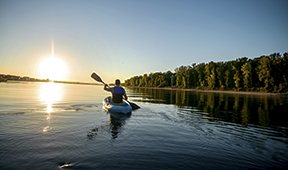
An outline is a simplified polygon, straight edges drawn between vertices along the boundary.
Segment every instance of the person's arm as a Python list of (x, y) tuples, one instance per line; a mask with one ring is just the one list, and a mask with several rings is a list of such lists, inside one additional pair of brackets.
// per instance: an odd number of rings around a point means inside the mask
[(128, 97), (125, 92), (123, 96), (125, 100), (128, 100)]
[(124, 92), (123, 96), (125, 100), (128, 100), (128, 95), (127, 97), (126, 92), (124, 88)]
[(106, 83), (104, 86), (104, 90), (109, 91), (107, 92), (112, 92), (112, 90)]

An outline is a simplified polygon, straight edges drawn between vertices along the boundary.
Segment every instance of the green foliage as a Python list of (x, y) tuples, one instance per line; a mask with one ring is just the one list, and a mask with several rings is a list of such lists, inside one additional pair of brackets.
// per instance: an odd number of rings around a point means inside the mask
[(252, 87), (252, 71), (251, 64), (248, 62), (244, 64), (241, 67), (241, 69), (243, 77), (243, 84), (245, 89), (248, 89)]
[(273, 77), (271, 77), (271, 70), (272, 72), (270, 57), (268, 56), (261, 56), (259, 60), (258, 67), (256, 69), (258, 76), (259, 80), (264, 86), (265, 87), (261, 89), (265, 91), (270, 91), (273, 84)]
[(218, 85), (221, 89), (225, 88), (225, 64), (224, 66), (223, 62), (219, 62), (221, 63), (217, 63), (216, 72), (217, 77), (218, 81)]
[(232, 63), (233, 62), (226, 62), (228, 63), (224, 63), (222, 67), (224, 67), (225, 72), (224, 73), (224, 79), (225, 83), (224, 87), (228, 88), (230, 89), (234, 87), (234, 82), (233, 78), (234, 72), (232, 68), (233, 68)]
[(217, 87), (216, 81), (217, 79), (216, 70), (215, 63), (213, 62), (211, 62), (205, 65), (205, 73), (208, 85), (208, 88), (211, 89), (215, 89), (215, 87)]
[(189, 66), (180, 66), (173, 71), (150, 73), (149, 75), (145, 74), (140, 76), (135, 76), (126, 80), (125, 83), (126, 86), (141, 87), (166, 87), (189, 88), (212, 89), (230, 89), (250, 91), (281, 92), (288, 92), (288, 53), (284, 53), (281, 57), (280, 53), (275, 53), (268, 56), (262, 56), (251, 60), (245, 57), (231, 61), (223, 62), (213, 62), (188, 65)]

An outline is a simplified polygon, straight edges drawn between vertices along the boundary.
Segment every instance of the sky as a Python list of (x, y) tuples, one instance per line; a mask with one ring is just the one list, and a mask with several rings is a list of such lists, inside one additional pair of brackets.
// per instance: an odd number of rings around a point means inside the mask
[(146, 73), (172, 71), (182, 65), (190, 65), (194, 63), (201, 63), (233, 60), (242, 57), (252, 58), (277, 52), (281, 53), (288, 52), (288, 1), (283, 0), (157, 0), (50, 0), (0, 0), (0, 73), (35, 77), (39, 77), (39, 65), (51, 52), (52, 44), (55, 53), (66, 63), (68, 70), (68, 75), (64, 80), (89, 82), (93, 82), (89, 75), (94, 71), (106, 82), (113, 82), (117, 77), (122, 81), (136, 75), (141, 75)]

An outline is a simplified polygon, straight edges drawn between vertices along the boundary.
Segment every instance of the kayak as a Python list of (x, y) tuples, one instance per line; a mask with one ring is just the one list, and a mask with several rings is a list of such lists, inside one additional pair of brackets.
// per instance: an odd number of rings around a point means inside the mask
[(124, 99), (122, 103), (116, 103), (112, 102), (111, 97), (106, 97), (103, 102), (103, 109), (108, 112), (116, 113), (120, 113), (125, 114), (131, 113), (132, 109), (131, 105), (126, 101)]

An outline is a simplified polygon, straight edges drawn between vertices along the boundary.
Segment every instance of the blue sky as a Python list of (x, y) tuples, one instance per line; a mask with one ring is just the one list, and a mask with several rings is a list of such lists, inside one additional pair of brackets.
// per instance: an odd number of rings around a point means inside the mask
[(91, 82), (90, 73), (95, 70), (105, 81), (112, 82), (116, 77), (124, 81), (132, 76), (152, 72), (174, 70), (177, 66), (213, 61), (226, 61), (245, 56), (251, 58), (266, 54), (277, 52), (283, 53), (288, 51), (288, 0), (200, 0), (116, 0), (95, 1), (89, 0), (0, 0), (0, 73), (26, 75), (37, 77), (37, 67), (46, 54), (50, 53), (51, 41), (54, 41), (55, 53), (59, 54), (69, 67), (69, 80)]

